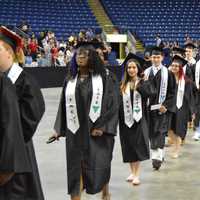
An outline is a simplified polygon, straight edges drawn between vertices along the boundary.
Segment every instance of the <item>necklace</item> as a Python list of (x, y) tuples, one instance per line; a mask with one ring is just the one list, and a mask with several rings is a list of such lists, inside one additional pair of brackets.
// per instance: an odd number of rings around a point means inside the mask
[(90, 74), (80, 74), (80, 79), (82, 83), (89, 75)]

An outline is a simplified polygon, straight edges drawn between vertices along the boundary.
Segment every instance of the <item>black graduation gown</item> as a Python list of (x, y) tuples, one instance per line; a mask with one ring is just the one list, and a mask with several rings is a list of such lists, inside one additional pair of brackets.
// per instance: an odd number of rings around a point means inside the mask
[[(146, 111), (146, 107), (147, 99), (150, 96), (155, 95), (155, 89), (152, 88), (152, 84), (148, 81), (141, 81), (138, 86), (137, 91), (141, 94), (142, 98), (142, 111), (143, 115), (141, 120), (138, 122), (134, 121), (134, 125), (130, 128), (125, 124), (124, 119), (123, 97), (122, 94), (120, 100), (119, 121), (119, 128), (120, 138), (122, 150), (123, 161), (126, 162), (130, 162), (141, 161), (149, 159), (150, 155), (149, 154), (149, 132), (145, 115)], [(131, 97), (132, 103), (133, 101), (133, 95), (134, 91), (131, 91)], [(133, 103), (132, 104), (133, 107)]]
[[(15, 88), (9, 79), (3, 75), (2, 77), (0, 74), (0, 172), (7, 172), (11, 173), (13, 172), (16, 174), (28, 173), (31, 171), (31, 167), (29, 163), (28, 156), (26, 151), (21, 124), (20, 114), (19, 109)], [(10, 197), (10, 193), (12, 178), (11, 181), (0, 187), (0, 200), (14, 200)]]
[[(92, 94), (92, 84), (91, 75), (82, 82), (78, 77), (75, 94), (76, 98), (77, 110), (80, 126), (75, 135), (67, 128), (66, 123), (65, 92), (66, 86), (69, 79), (66, 79), (64, 85), (62, 93), (58, 112), (54, 128), (55, 128), (56, 132), (66, 137), (67, 172), (68, 184), (68, 193), (72, 195), (76, 195), (80, 193), (80, 177), (82, 174), (83, 180), (83, 186), (88, 194), (94, 194), (100, 192), (105, 184), (109, 182), (110, 176), (110, 171), (114, 141), (114, 137), (117, 131), (118, 115), (118, 106), (119, 108), (117, 93), (114, 89), (117, 86), (114, 86), (112, 78), (109, 74), (103, 75), (103, 86), (104, 88), (101, 115), (94, 124), (89, 118), (89, 113)], [(90, 135), (92, 128), (98, 128), (102, 129), (104, 133), (101, 137), (94, 137)]]
[[(200, 118), (200, 89), (198, 90), (196, 86), (195, 79), (195, 74), (196, 64), (194, 64), (190, 66), (192, 72), (193, 78), (193, 80), (192, 78), (194, 84), (193, 85), (193, 93), (195, 97), (195, 101), (196, 105), (195, 108), (196, 106), (195, 113), (195, 117), (194, 124), (197, 128), (199, 126)], [(200, 85), (200, 80), (199, 83)]]
[(29, 162), (31, 166), (31, 173), (27, 174), (20, 175), (16, 175), (13, 179), (13, 195), (17, 198), (22, 198), (26, 196), (25, 200), (43, 200), (44, 198), (41, 185), (40, 180), (37, 163), (36, 159), (35, 154), (32, 138), (41, 119), (45, 110), (45, 106), (43, 97), (39, 87), (35, 80), (27, 72), (23, 71), (22, 72), (15, 83), (18, 99), (22, 124), (23, 133), (24, 139), (26, 143), (26, 150), (28, 154)]
[(20, 121), (19, 109), (17, 101), (16, 91), (11, 82), (7, 77), (0, 75), (0, 172), (10, 172), (21, 173), (30, 172), (30, 166), (28, 160), (27, 154), (25, 150), (25, 146), (22, 133), (21, 120)]
[(192, 70), (190, 66), (186, 65), (186, 68), (185, 75), (188, 79), (193, 80), (193, 74)]
[(154, 149), (159, 148), (163, 148), (164, 146), (164, 139), (163, 134), (164, 136), (167, 132), (170, 126), (170, 119), (173, 112), (175, 112), (176, 107), (175, 106), (175, 85), (176, 83), (175, 78), (172, 72), (168, 71), (168, 81), (167, 92), (165, 100), (162, 104), (166, 107), (167, 111), (167, 112), (163, 114), (159, 114), (159, 111), (157, 110), (150, 111), (151, 104), (152, 105), (158, 104), (160, 90), (161, 76), (161, 71), (160, 69), (154, 77), (153, 72), (152, 70), (149, 75), (149, 79), (153, 81), (154, 86), (156, 89), (157, 93), (156, 95), (149, 98), (149, 107), (148, 111), (149, 111), (148, 121), (150, 132), (149, 134), (151, 142), (151, 148)]
[[(171, 128), (174, 132), (175, 134), (179, 136), (183, 139), (185, 138), (187, 131), (187, 123), (191, 116), (189, 116), (195, 112), (195, 98), (193, 94), (192, 82), (190, 81), (186, 81), (185, 86), (184, 96), (183, 100), (183, 104), (181, 108), (179, 110), (176, 106), (176, 112), (172, 114)], [(176, 84), (176, 98), (177, 96), (178, 84)]]

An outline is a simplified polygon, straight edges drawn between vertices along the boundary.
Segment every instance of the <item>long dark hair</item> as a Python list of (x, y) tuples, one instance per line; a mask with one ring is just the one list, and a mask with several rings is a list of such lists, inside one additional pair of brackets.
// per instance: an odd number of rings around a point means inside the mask
[(136, 65), (138, 69), (138, 73), (137, 75), (138, 77), (141, 72), (139, 63), (135, 60), (133, 59), (132, 59), (128, 60), (128, 61), (124, 67), (125, 68), (123, 77), (120, 86), (121, 84), (120, 88), (122, 93), (124, 93), (126, 89), (127, 85), (127, 84), (131, 79), (131, 77), (129, 75), (127, 69), (128, 71), (128, 67), (129, 63), (134, 62)]
[(87, 51), (88, 57), (88, 65), (93, 73), (95, 75), (99, 75), (104, 76), (106, 72), (104, 65), (100, 57), (94, 48), (90, 47), (91, 46), (87, 47), (83, 46), (85, 47), (79, 47), (74, 54), (71, 60), (70, 65), (70, 75), (73, 79), (77, 75), (79, 66), (78, 65), (76, 61), (77, 52), (86, 53)]

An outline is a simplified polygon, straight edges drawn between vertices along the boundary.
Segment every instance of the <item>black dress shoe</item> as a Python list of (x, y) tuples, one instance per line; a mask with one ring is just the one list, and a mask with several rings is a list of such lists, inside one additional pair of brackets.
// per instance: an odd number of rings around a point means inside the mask
[(159, 170), (160, 166), (161, 168), (162, 161), (154, 159), (152, 161), (152, 165), (155, 170)]

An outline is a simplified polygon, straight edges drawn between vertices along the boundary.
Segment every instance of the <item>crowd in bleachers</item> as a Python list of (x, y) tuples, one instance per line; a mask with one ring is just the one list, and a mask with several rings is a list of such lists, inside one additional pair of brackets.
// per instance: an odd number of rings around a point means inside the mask
[[(61, 66), (64, 67), (69, 63), (71, 59), (77, 44), (81, 42), (92, 42), (101, 43), (107, 62), (107, 64), (111, 64), (116, 63), (116, 55), (112, 50), (111, 46), (105, 42), (100, 34), (96, 34), (94, 30), (91, 28), (81, 30), (78, 34), (73, 33), (67, 38), (63, 38), (60, 40), (57, 39), (55, 32), (49, 30), (40, 32), (38, 36), (31, 31), (31, 26), (27, 23), (24, 20), (18, 27), (19, 30), (24, 39), (25, 67), (47, 67), (52, 66), (57, 67)], [(113, 59), (113, 52), (115, 57)]]

